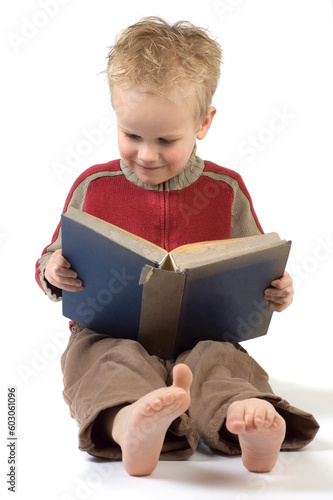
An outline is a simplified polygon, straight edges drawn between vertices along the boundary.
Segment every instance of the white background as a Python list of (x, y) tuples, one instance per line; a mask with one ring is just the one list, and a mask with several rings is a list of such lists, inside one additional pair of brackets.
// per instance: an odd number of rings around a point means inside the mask
[[(5, 348), (1, 350), (1, 491), (6, 492), (7, 451), (6, 447), (7, 387), (16, 386), (18, 399), (17, 498), (54, 499), (120, 497), (127, 491), (140, 498), (164, 497), (169, 488), (176, 499), (195, 487), (189, 498), (218, 495), (239, 500), (273, 497), (294, 489), (293, 498), (306, 493), (307, 470), (322, 497), (332, 498), (332, 388), (332, 299), (333, 255), (332, 190), (332, 87), (332, 2), (328, 0), (191, 0), (160, 2), (149, 0), (113, 2), (109, 0), (28, 0), (3, 3), (0, 8), (1, 28), (1, 190), (0, 247), (1, 269), (1, 333)], [(159, 464), (157, 475), (140, 481), (128, 478), (119, 464), (100, 464), (77, 450), (77, 430), (62, 399), (60, 358), (68, 337), (67, 321), (61, 317), (61, 305), (49, 302), (34, 282), (34, 265), (55, 230), (67, 194), (76, 177), (89, 166), (118, 158), (114, 117), (104, 74), (107, 50), (120, 30), (148, 15), (159, 15), (172, 22), (185, 19), (210, 30), (222, 45), (224, 62), (220, 84), (214, 100), (218, 112), (208, 136), (198, 144), (198, 155), (240, 172), (252, 196), (255, 208), (265, 232), (274, 231), (294, 242), (287, 270), (294, 276), (296, 292), (294, 305), (283, 313), (274, 315), (267, 337), (247, 342), (245, 347), (271, 375), (273, 387), (291, 403), (315, 414), (323, 426), (309, 453), (282, 460), (276, 476), (247, 476), (237, 461), (222, 462), (223, 482), (209, 474), (222, 459), (211, 457), (209, 452), (188, 462), (169, 470), (177, 480), (177, 487), (169, 481), (167, 464)], [(87, 143), (87, 136), (104, 121), (108, 119), (109, 129), (100, 133), (98, 143)], [(303, 485), (285, 477), (299, 473), (303, 476)]]

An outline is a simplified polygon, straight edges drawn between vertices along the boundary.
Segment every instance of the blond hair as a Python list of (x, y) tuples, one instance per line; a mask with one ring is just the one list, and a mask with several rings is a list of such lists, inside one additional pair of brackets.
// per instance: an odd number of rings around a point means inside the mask
[(177, 102), (194, 94), (195, 102), (193, 111), (195, 119), (199, 122), (206, 117), (219, 81), (222, 52), (219, 44), (210, 37), (207, 30), (197, 27), (186, 21), (180, 21), (172, 25), (158, 17), (147, 17), (122, 31), (116, 39), (108, 54), (107, 75), (112, 99), (114, 85), (119, 85), (125, 88), (135, 87), (154, 94), (166, 96), (171, 100)]

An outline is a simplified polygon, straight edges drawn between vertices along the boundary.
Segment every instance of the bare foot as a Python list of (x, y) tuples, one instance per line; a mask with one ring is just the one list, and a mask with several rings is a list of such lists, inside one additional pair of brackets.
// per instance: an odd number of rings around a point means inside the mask
[(284, 419), (278, 414), (272, 404), (264, 400), (252, 398), (241, 401), (237, 401), (231, 404), (228, 410), (227, 415), (226, 427), (232, 434), (238, 434), (239, 441), (242, 452), (242, 458), (244, 466), (251, 472), (269, 472), (274, 466), (277, 460), (282, 442), (284, 441), (286, 427)]
[(174, 367), (173, 374), (174, 381), (172, 386), (156, 390), (144, 396), (134, 403), (122, 408), (115, 416), (112, 429), (112, 438), (121, 446), (123, 464), (129, 474), (135, 476), (143, 476), (151, 474), (157, 465), (167, 429), (173, 421), (188, 409), (190, 402), (189, 388), (192, 382), (192, 374), (189, 368), (183, 364), (179, 364)]

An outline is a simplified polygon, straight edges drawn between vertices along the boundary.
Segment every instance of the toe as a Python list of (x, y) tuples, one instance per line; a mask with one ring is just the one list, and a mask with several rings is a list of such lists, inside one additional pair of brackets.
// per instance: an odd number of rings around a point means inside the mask
[(142, 403), (141, 407), (139, 407), (140, 411), (140, 413), (144, 416), (150, 417), (151, 416), (155, 413), (155, 411), (151, 404), (147, 403)]
[(173, 385), (182, 388), (187, 391), (189, 390), (193, 379), (193, 377), (192, 373), (190, 369), (187, 365), (181, 363), (176, 365), (175, 366), (173, 370)]
[(266, 410), (266, 408), (259, 407), (255, 409), (253, 417), (253, 422), (256, 427), (264, 427), (268, 426), (269, 421), (271, 423), (272, 418), (270, 417), (269, 416)]
[(164, 405), (162, 400), (158, 398), (150, 403), (151, 408), (155, 411), (159, 411)]
[(245, 415), (244, 408), (237, 402), (233, 402), (228, 409), (227, 415), (226, 426), (229, 432), (237, 434), (245, 430)]

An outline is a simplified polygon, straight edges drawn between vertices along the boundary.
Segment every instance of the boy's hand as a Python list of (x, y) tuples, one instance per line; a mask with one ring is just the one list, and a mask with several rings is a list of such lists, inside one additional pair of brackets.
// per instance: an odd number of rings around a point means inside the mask
[(77, 274), (71, 267), (70, 263), (62, 256), (62, 250), (60, 249), (54, 252), (51, 257), (46, 267), (45, 272), (45, 277), (50, 284), (58, 288), (68, 291), (78, 291), (83, 289), (83, 286), (81, 280), (77, 279)]
[(266, 289), (264, 293), (264, 297), (268, 300), (270, 309), (274, 311), (280, 312), (286, 309), (293, 301), (294, 290), (292, 277), (285, 271), (282, 278), (273, 281), (270, 288)]

